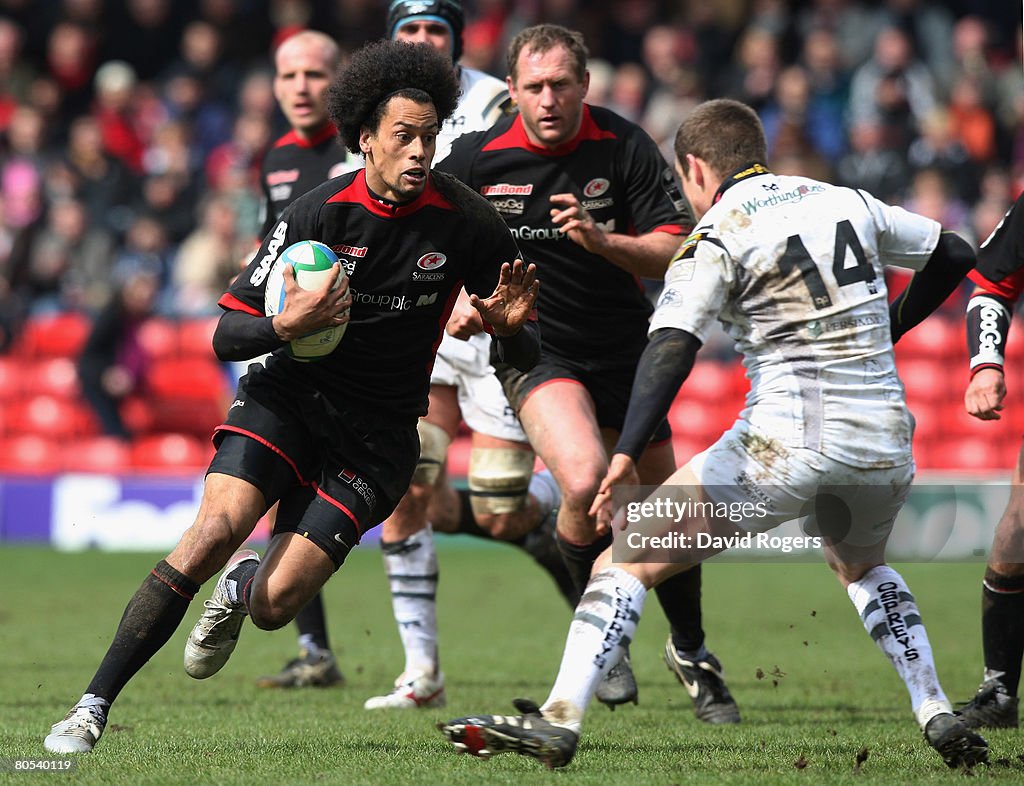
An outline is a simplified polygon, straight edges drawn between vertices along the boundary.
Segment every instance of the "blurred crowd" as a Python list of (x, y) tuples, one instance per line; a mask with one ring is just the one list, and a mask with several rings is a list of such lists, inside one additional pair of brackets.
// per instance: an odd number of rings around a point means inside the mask
[[(313, 27), (335, 36), (347, 53), (384, 34), (385, 0), (0, 0), (0, 352), (28, 318), (58, 311), (100, 312), (126, 283), (144, 274), (158, 283), (152, 310), (175, 318), (209, 314), (258, 231), (260, 160), (270, 144), (287, 129), (272, 96), (271, 51), (297, 28)], [(545, 20), (582, 30), (592, 54), (590, 103), (605, 105), (644, 126), (670, 159), (673, 133), (689, 107), (706, 98), (728, 96), (749, 102), (761, 114), (768, 134), (772, 168), (868, 189), (882, 198), (935, 218), (976, 244), (988, 235), (1024, 184), (1024, 74), (1021, 57), (1021, 5), (1007, 0), (598, 0), (466, 0), (465, 64), (505, 76), (504, 46), (520, 28)]]

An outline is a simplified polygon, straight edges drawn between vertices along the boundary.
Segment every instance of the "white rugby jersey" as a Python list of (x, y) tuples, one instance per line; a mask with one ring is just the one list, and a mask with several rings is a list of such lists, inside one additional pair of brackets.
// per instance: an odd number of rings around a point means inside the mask
[(911, 458), (912, 419), (906, 407), (903, 387), (896, 373), (882, 265), (892, 264), (921, 270), (936, 247), (941, 228), (937, 222), (883, 203), (863, 191), (837, 187), (802, 177), (776, 176), (757, 163), (726, 179), (716, 202), (678, 251), (670, 265), (650, 330), (668, 327), (685, 330), (704, 342), (714, 319), (719, 318), (743, 354), (751, 389), (740, 419), (784, 445), (809, 448), (854, 467), (891, 467), (906, 464)]
[(461, 95), (455, 112), (442, 126), (436, 140), (436, 149), (433, 163), (437, 164), (447, 156), (455, 139), (465, 133), (486, 130), (500, 117), (509, 97), (505, 82), (478, 70), (460, 67), (460, 81)]

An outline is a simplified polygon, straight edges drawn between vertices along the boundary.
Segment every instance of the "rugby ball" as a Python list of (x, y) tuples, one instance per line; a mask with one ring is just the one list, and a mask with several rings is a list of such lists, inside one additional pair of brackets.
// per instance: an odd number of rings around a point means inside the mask
[[(267, 279), (265, 294), (265, 315), (271, 316), (281, 313), (285, 305), (284, 266), (289, 265), (293, 268), (297, 285), (306, 290), (319, 289), (332, 274), (332, 267), (339, 260), (331, 248), (317, 241), (303, 240), (290, 245), (281, 252)], [(315, 360), (332, 352), (338, 345), (347, 327), (347, 323), (342, 325), (324, 328), (305, 335), (290, 342), (287, 348), (289, 355), (298, 360)], [(336, 289), (347, 277), (343, 267), (335, 283)]]

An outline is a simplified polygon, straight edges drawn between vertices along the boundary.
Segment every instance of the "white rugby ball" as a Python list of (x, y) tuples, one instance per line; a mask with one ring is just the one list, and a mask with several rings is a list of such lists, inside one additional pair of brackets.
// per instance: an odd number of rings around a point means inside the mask
[[(293, 267), (297, 286), (307, 290), (319, 289), (330, 276), (333, 266), (338, 260), (336, 254), (326, 245), (317, 241), (303, 240), (290, 245), (281, 252), (267, 279), (265, 294), (265, 315), (270, 316), (282, 313), (286, 297), (283, 272), (285, 264)], [(288, 353), (297, 360), (314, 360), (329, 354), (337, 347), (347, 328), (347, 324), (329, 327), (314, 331), (290, 342), (288, 346)], [(347, 277), (343, 267), (333, 287), (338, 288)]]

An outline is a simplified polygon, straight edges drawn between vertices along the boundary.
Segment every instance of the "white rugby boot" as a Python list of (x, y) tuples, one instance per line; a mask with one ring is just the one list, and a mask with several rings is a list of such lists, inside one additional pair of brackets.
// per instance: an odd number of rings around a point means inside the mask
[(101, 737), (106, 724), (106, 714), (101, 707), (75, 705), (61, 721), (53, 725), (50, 732), (44, 739), (44, 747), (48, 752), (61, 754), (90, 752)]
[(190, 633), (184, 649), (184, 669), (194, 679), (205, 679), (218, 672), (226, 663), (237, 643), (242, 625), (248, 613), (241, 598), (243, 587), (229, 587), (229, 574), (242, 563), (251, 560), (259, 563), (259, 555), (253, 550), (243, 549), (233, 555), (216, 583), (212, 597), (204, 602), (205, 611)]
[(398, 709), (437, 708), (445, 706), (444, 674), (439, 672), (435, 674), (419, 673), (408, 675), (404, 673), (396, 679), (393, 691), (387, 694), (370, 698), (364, 704), (364, 709), (370, 710), (381, 709)]

